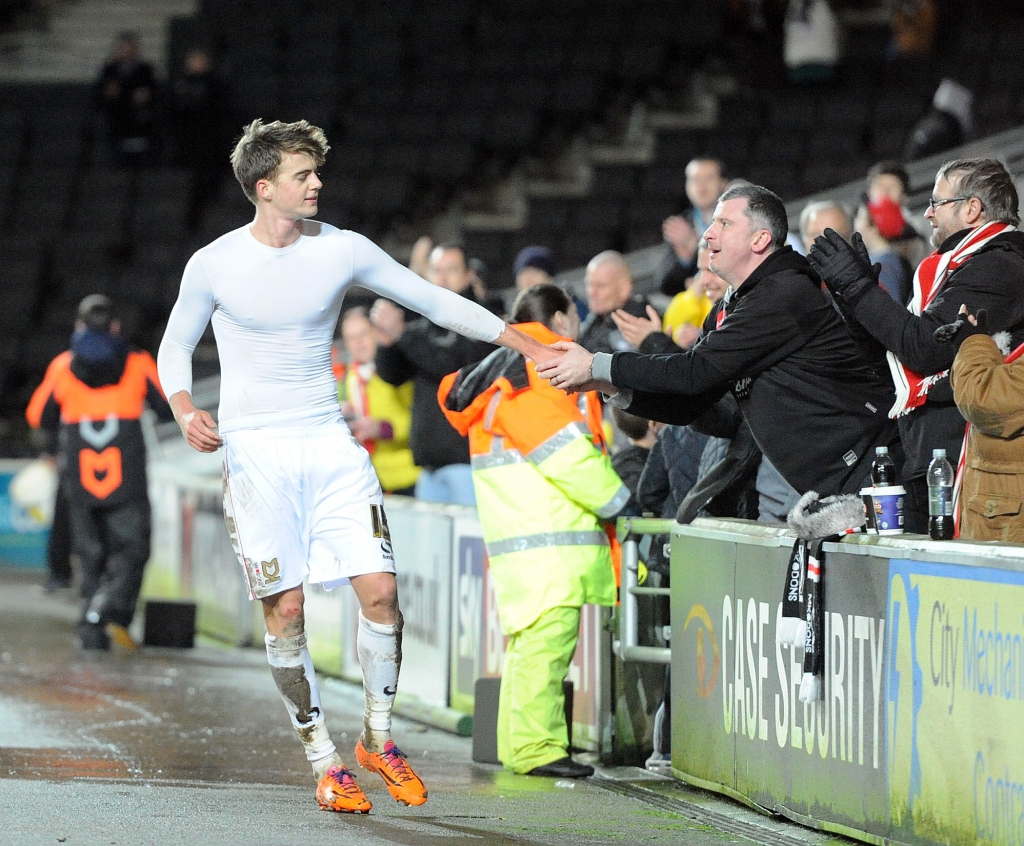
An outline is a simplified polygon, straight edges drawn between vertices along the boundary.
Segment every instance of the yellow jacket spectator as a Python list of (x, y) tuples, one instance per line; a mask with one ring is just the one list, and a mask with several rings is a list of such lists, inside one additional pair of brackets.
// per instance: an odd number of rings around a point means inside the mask
[(413, 385), (411, 381), (396, 387), (386, 382), (377, 375), (374, 364), (376, 339), (366, 311), (357, 307), (347, 311), (340, 322), (343, 343), (350, 357), (350, 362), (339, 385), (339, 395), (348, 424), (354, 436), (367, 450), (384, 492), (411, 496), (421, 469), (415, 465), (409, 443), (411, 424)]
[(671, 337), (685, 323), (700, 329), (713, 306), (713, 302), (695, 278), (690, 287), (674, 296), (665, 312), (663, 320), (664, 332)]
[(676, 344), (685, 349), (690, 348), (696, 341), (706, 318), (715, 304), (722, 299), (728, 286), (720, 277), (708, 268), (710, 253), (707, 242), (701, 239), (696, 258), (697, 271), (686, 289), (675, 295), (666, 309), (662, 323), (662, 329)]

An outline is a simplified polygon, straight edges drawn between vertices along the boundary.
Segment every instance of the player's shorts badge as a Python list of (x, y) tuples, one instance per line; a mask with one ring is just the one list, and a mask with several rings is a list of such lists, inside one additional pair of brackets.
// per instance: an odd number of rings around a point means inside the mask
[(371, 521), (373, 536), (381, 540), (382, 553), (386, 559), (393, 560), (393, 551), (390, 533), (385, 512), (382, 506), (375, 504), (370, 504), (371, 517)]
[(282, 580), (281, 569), (277, 556), (269, 561), (260, 562), (249, 558), (244, 559), (250, 585), (253, 589), (253, 593), (259, 597), (266, 595), (266, 589)]

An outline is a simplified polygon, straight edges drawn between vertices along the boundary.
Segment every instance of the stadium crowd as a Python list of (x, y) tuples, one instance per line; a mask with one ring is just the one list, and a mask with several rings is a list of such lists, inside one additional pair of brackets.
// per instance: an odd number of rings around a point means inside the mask
[[(880, 162), (867, 173), (863, 201), (855, 211), (829, 199), (810, 202), (800, 215), (800, 240), (791, 236), (782, 203), (768, 190), (725, 176), (725, 165), (712, 158), (698, 158), (687, 167), (688, 175), (710, 170), (726, 193), (709, 204), (700, 178), (687, 179), (688, 199), (712, 221), (681, 257), (677, 228), (695, 232), (688, 219), (665, 220), (667, 280), (681, 267), (688, 268), (675, 294), (660, 313), (645, 297), (634, 294), (628, 261), (615, 251), (602, 251), (588, 263), (585, 284), (587, 316), (582, 320), (578, 344), (589, 353), (607, 355), (611, 371), (599, 355), (594, 364), (613, 385), (618, 367), (641, 368), (619, 385), (676, 397), (667, 411), (661, 399), (629, 408), (635, 414), (719, 437), (717, 423), (702, 422), (729, 389), (755, 427), (753, 442), (760, 455), (756, 473), (743, 481), (754, 486), (763, 506), (744, 515), (780, 521), (799, 495), (813, 488), (823, 494), (855, 491), (864, 485), (876, 445), (887, 445), (898, 459), (908, 493), (908, 531), (926, 532), (928, 495), (924, 477), (933, 449), (944, 448), (952, 459), (960, 456), (967, 422), (954, 400), (948, 377), (964, 328), (948, 343), (936, 329), (959, 320), (959, 308), (985, 312), (1007, 356), (1024, 338), (1016, 189), (1004, 166), (991, 159), (947, 161), (937, 175), (932, 199), (922, 219), (904, 206), (908, 177), (898, 162)], [(755, 268), (767, 259), (794, 267), (820, 294), (788, 301), (788, 286), (763, 297), (763, 311), (751, 313), (749, 277), (753, 272), (718, 233), (739, 225), (766, 232), (768, 247), (751, 248)], [(797, 369), (791, 385), (807, 392), (786, 411), (782, 382), (764, 378), (780, 354), (790, 360), (805, 347), (810, 366), (833, 370), (814, 377)], [(869, 409), (871, 435), (865, 444), (843, 443), (840, 433), (858, 408)], [(912, 270), (919, 275), (952, 251), (956, 256), (925, 293), (909, 284)], [(742, 314), (752, 327), (736, 330), (737, 358), (728, 364), (716, 346)], [(446, 283), (434, 261), (427, 264), (427, 278), (478, 301), (479, 297), (467, 280)], [(981, 259), (970, 266), (955, 248), (971, 234), (998, 232), (965, 255)], [(468, 276), (468, 258), (459, 246), (448, 244), (434, 249), (433, 256), (451, 255), (459, 273)], [(1009, 539), (1001, 533), (1013, 520), (994, 519), (973, 537)], [(552, 249), (539, 244), (523, 251), (526, 258), (553, 266)], [(793, 432), (806, 431), (803, 441), (824, 446), (820, 456), (793, 449)], [(606, 416), (614, 452), (628, 443), (609, 410)], [(389, 340), (383, 302), (370, 311), (381, 340)], [(977, 489), (962, 502), (965, 510), (994, 510)], [(813, 301), (823, 323), (795, 316)], [(860, 366), (870, 390), (859, 397), (853, 375)], [(920, 266), (929, 227), (933, 258)], [(785, 340), (788, 320), (798, 327), (797, 340)], [(829, 411), (815, 410), (830, 396), (839, 400)], [(642, 375), (656, 364), (665, 370), (660, 377)], [(736, 206), (741, 210), (721, 222), (715, 217)], [(619, 357), (630, 352), (671, 359)], [(590, 380), (567, 383), (562, 387), (591, 387)], [(432, 403), (412, 415), (434, 414)], [(420, 338), (417, 349), (430, 348), (431, 341)], [(819, 419), (831, 421), (825, 438)], [(815, 469), (809, 476), (794, 460)], [(765, 341), (757, 345), (754, 326)], [(449, 349), (442, 337), (436, 349)], [(734, 493), (736, 503), (750, 499)]]

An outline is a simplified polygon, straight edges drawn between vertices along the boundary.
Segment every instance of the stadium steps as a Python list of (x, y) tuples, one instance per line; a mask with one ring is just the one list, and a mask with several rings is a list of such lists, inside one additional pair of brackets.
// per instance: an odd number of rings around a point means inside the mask
[(134, 30), (139, 34), (142, 56), (154, 64), (158, 75), (165, 76), (168, 22), (172, 17), (193, 14), (196, 8), (196, 0), (77, 0), (77, 2), (60, 2), (55, 5), (43, 30), (33, 29), (4, 33), (0, 38), (0, 82), (92, 82), (107, 58), (116, 35), (125, 30)]

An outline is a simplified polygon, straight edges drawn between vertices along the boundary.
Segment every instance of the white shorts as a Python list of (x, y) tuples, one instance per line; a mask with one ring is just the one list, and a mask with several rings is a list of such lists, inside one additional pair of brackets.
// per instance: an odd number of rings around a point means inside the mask
[(348, 583), (351, 577), (368, 573), (395, 572), (394, 557), (383, 504), (382, 491), (367, 453), (344, 427), (329, 425), (320, 427), (248, 429), (229, 433), (224, 436), (224, 514), (231, 541), (246, 576), (250, 599), (264, 598), (301, 585), (306, 579), (329, 589)]

